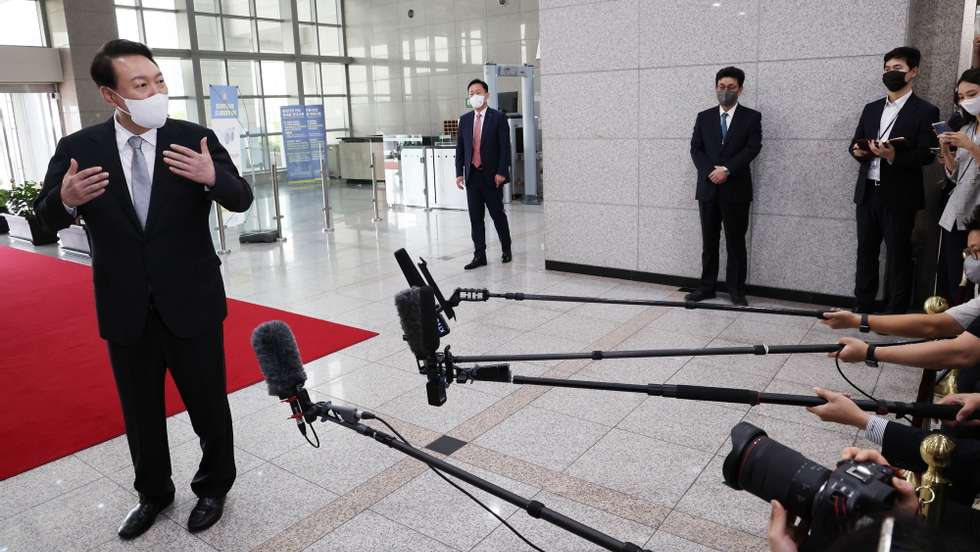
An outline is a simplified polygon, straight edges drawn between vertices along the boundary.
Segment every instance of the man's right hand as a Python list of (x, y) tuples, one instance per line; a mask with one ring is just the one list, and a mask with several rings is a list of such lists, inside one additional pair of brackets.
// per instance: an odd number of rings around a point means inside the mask
[(464, 177), (460, 176), (456, 177), (456, 185), (458, 189), (463, 190), (464, 188)]
[(860, 315), (844, 310), (836, 310), (834, 311), (828, 311), (823, 313), (823, 317), (821, 323), (833, 329), (846, 329), (859, 327), (860, 323)]
[(73, 157), (68, 170), (63, 178), (60, 193), (62, 202), (69, 208), (74, 208), (84, 204), (104, 193), (108, 183), (108, 173), (103, 171), (101, 167), (97, 166), (78, 171), (78, 163)]
[(833, 422), (862, 429), (867, 426), (870, 415), (859, 408), (848, 395), (818, 388), (814, 388), (815, 394), (828, 402), (820, 406), (806, 407), (809, 412), (818, 416), (822, 421)]
[(855, 143), (852, 147), (852, 155), (856, 158), (861, 161), (865, 161), (871, 158), (873, 156), (870, 152), (863, 150)]

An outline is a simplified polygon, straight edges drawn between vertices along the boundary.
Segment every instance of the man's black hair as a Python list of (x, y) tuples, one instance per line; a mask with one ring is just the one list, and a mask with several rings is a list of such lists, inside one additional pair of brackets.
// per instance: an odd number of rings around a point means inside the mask
[(903, 46), (892, 49), (884, 55), (883, 63), (887, 63), (890, 59), (900, 59), (906, 62), (910, 69), (916, 68), (920, 65), (921, 59), (921, 52), (916, 48), (908, 46)]
[(106, 43), (102, 47), (96, 54), (92, 62), (90, 69), (91, 78), (100, 86), (106, 86), (110, 88), (115, 88), (117, 84), (117, 79), (112, 63), (115, 58), (132, 55), (140, 55), (145, 57), (156, 64), (150, 49), (144, 44), (124, 39), (113, 39)]
[(715, 80), (716, 86), (722, 78), (729, 77), (734, 78), (737, 82), (740, 88), (744, 85), (745, 77), (745, 71), (733, 66), (723, 68), (717, 72)]
[(477, 78), (478, 79), (473, 79), (467, 86), (467, 90), (469, 90), (469, 88), (475, 84), (480, 84), (483, 88), (485, 92), (489, 92), (489, 88), (487, 83), (486, 82), (482, 80)]

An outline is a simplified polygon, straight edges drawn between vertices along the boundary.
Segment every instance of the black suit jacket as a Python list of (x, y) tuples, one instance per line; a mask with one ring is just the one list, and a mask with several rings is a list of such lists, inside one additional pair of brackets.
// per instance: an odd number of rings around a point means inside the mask
[[(943, 523), (944, 527), (954, 529), (974, 539), (980, 539), (980, 511), (974, 510), (961, 502), (972, 503), (974, 497), (980, 490), (980, 440), (966, 438), (954, 438), (957, 447), (953, 451), (950, 465), (943, 470), (943, 474), (951, 480), (953, 493), (960, 500), (946, 500)], [(921, 473), (928, 467), (921, 458), (919, 448), (922, 441), (930, 432), (898, 423), (890, 422), (886, 427), (883, 437), (882, 455), (894, 466)]]
[[(482, 165), (485, 171), (493, 171), (495, 175), (500, 175), (509, 180), (511, 163), (510, 152), (510, 137), (509, 126), (506, 115), (501, 111), (488, 107), (485, 111), (481, 132), (481, 142), (480, 153)], [(469, 111), (460, 117), (459, 129), (456, 150), (456, 176), (468, 176), (468, 172), (472, 162), (474, 111)]]
[[(762, 145), (761, 116), (759, 112), (739, 104), (731, 121), (723, 144), (721, 138), (721, 119), (718, 106), (700, 112), (697, 116), (691, 141), (691, 155), (698, 172), (696, 195), (697, 200), (733, 202), (751, 202), (753, 194), (750, 163), (760, 153)], [(717, 186), (707, 178), (716, 166), (726, 166), (731, 173), (725, 183)]]
[[(917, 210), (924, 207), (923, 167), (932, 163), (936, 157), (929, 149), (938, 146), (938, 138), (930, 124), (940, 120), (940, 113), (938, 108), (913, 93), (899, 112), (889, 134), (889, 138), (904, 137), (907, 143), (897, 149), (894, 164), (882, 159), (879, 191), (885, 204), (899, 208)], [(881, 119), (885, 104), (885, 97), (865, 105), (852, 141), (847, 148), (853, 158), (853, 144), (860, 139), (878, 139)], [(854, 202), (861, 205), (866, 197), (867, 177), (870, 161), (861, 161), (854, 196)]]
[[(74, 221), (64, 207), (60, 194), (61, 182), (72, 158), (77, 161), (79, 170), (99, 165), (110, 174), (106, 192), (77, 209), (90, 231), (93, 250), (93, 275), (100, 334), (104, 339), (123, 344), (132, 343), (142, 335), (151, 298), (163, 321), (178, 337), (193, 337), (219, 323), (226, 316), (226, 299), (217, 256), (212, 243), (209, 220), (212, 200), (232, 211), (243, 212), (252, 204), (252, 192), (211, 130), (193, 123), (170, 119), (158, 131), (151, 197), (145, 230), (140, 226), (122, 168), (115, 138), (114, 122), (111, 118), (105, 123), (86, 128), (61, 139), (49, 164), (43, 188), (35, 205), (35, 211), (42, 222), (54, 231), (66, 227)], [(215, 167), (215, 184), (209, 192), (204, 186), (173, 174), (163, 162), (162, 153), (172, 144), (181, 144), (198, 152), (203, 136), (208, 137), (208, 145)]]

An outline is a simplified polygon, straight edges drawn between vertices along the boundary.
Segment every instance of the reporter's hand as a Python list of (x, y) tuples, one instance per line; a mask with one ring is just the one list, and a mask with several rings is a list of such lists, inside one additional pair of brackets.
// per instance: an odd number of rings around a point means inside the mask
[(799, 543), (806, 535), (806, 528), (801, 526), (795, 526), (790, 515), (777, 500), (770, 500), (771, 512), (767, 534), (770, 551), (775, 552), (797, 552)]
[(806, 408), (809, 412), (816, 415), (823, 421), (833, 422), (851, 426), (861, 429), (866, 427), (871, 415), (863, 411), (852, 401), (849, 395), (830, 391), (820, 388), (814, 388), (816, 395), (826, 400), (827, 404)]
[(497, 188), (498, 188), (502, 187), (505, 183), (506, 181), (506, 177), (498, 174), (499, 175), (495, 175), (495, 184)]
[[(962, 405), (961, 409), (957, 412), (956, 420), (948, 422), (948, 425), (973, 427), (980, 426), (980, 420), (974, 420), (968, 419), (980, 406), (980, 393), (959, 393), (948, 395), (938, 402), (941, 404), (954, 405)], [(950, 374), (946, 377), (952, 377)]]
[(458, 189), (463, 190), (464, 188), (464, 179), (462, 176), (458, 176), (457, 178), (456, 176), (456, 185)]
[(833, 329), (844, 329), (857, 328), (860, 324), (861, 317), (857, 314), (846, 310), (836, 310), (823, 313), (824, 318), (819, 322)]
[(841, 361), (851, 363), (864, 361), (866, 359), (868, 346), (865, 342), (859, 339), (851, 337), (843, 337), (838, 340), (838, 344), (845, 345), (841, 351), (827, 353), (829, 358), (837, 358)]
[(68, 170), (63, 178), (60, 193), (61, 201), (70, 208), (74, 208), (84, 204), (104, 193), (108, 183), (108, 173), (103, 171), (101, 167), (97, 166), (88, 168), (78, 171), (78, 162), (72, 157)]
[(947, 147), (951, 145), (961, 148), (968, 148), (974, 145), (974, 143), (966, 133), (962, 131), (956, 132), (945, 132), (938, 135), (939, 141), (941, 145), (946, 145)]
[(865, 161), (871, 158), (872, 154), (867, 151), (862, 149), (855, 143), (852, 147), (852, 155), (856, 158), (861, 161)]
[(869, 141), (869, 147), (873, 154), (890, 162), (894, 162), (896, 150), (886, 141)]

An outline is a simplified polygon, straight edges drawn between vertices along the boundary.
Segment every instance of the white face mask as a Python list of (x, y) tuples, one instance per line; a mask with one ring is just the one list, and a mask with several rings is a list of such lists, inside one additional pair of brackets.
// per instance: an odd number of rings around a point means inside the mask
[(477, 109), (481, 108), (484, 104), (485, 99), (483, 95), (477, 94), (469, 96), (469, 104), (473, 109)]
[(131, 117), (134, 123), (142, 127), (156, 129), (161, 127), (165, 124), (168, 114), (168, 110), (169, 98), (167, 94), (159, 93), (144, 99), (129, 99), (122, 96), (113, 90), (109, 89), (124, 101), (129, 111), (121, 110)]
[(972, 115), (976, 116), (980, 111), (980, 95), (971, 98), (962, 100), (959, 105), (966, 111)]

